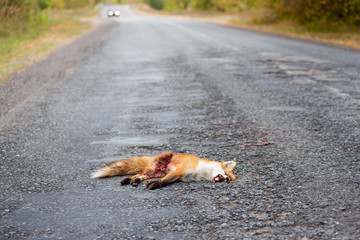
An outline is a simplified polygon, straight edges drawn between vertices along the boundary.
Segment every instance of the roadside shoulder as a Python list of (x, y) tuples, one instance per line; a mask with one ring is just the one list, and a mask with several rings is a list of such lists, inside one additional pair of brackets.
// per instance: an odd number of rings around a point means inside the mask
[(9, 80), (2, 84), (0, 84), (0, 119), (4, 118), (9, 112), (13, 108), (27, 99), (31, 95), (35, 93), (45, 83), (66, 77), (72, 74), (79, 65), (83, 55), (90, 52), (99, 43), (110, 33), (117, 24), (115, 21), (107, 21), (99, 19), (92, 29), (87, 31), (76, 38), (71, 42), (59, 47), (56, 49), (44, 59), (33, 63), (24, 69), (11, 75)]

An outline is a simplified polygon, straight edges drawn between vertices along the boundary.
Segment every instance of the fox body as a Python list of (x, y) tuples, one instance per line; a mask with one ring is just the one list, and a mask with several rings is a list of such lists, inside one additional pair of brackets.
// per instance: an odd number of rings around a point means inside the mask
[(236, 179), (232, 171), (236, 164), (234, 161), (223, 162), (213, 161), (208, 159), (200, 158), (194, 155), (180, 154), (174, 154), (171, 152), (165, 152), (152, 157), (145, 156), (143, 157), (136, 157), (111, 163), (93, 172), (91, 176), (93, 178), (102, 178), (123, 175), (135, 175), (121, 180), (121, 185), (130, 184), (135, 186), (145, 180), (153, 178), (162, 178), (158, 180), (148, 181), (146, 184), (150, 190), (165, 186), (176, 181), (183, 181), (185, 182), (206, 180), (214, 182), (228, 182)]

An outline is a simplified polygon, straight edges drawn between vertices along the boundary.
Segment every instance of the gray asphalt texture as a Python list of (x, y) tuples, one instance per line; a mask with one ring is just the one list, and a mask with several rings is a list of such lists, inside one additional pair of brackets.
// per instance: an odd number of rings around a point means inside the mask
[[(118, 23), (109, 35), (97, 36), (102, 41), (94, 41), (89, 51), (82, 50), (83, 54), (74, 58), (74, 68), (67, 74), (49, 76), (37, 89), (29, 89), (28, 94), (23, 100), (2, 109), (0, 128), (0, 215), (0, 239), (345, 239), (360, 239), (360, 233), (360, 170), (360, 56), (359, 52), (192, 20), (140, 15), (130, 10), (128, 6), (121, 6), (121, 18), (106, 20)], [(93, 170), (110, 162), (136, 155), (153, 155), (165, 151), (190, 153), (220, 161), (235, 160), (238, 180), (228, 183), (195, 182), (191, 183), (177, 183), (150, 192), (143, 184), (136, 187), (119, 185), (120, 177), (97, 180), (88, 178)], [(58, 61), (70, 56), (72, 52), (65, 47), (58, 56)], [(248, 143), (256, 143), (261, 140), (271, 143), (265, 146), (243, 146)], [(47, 72), (46, 61), (37, 69)], [(80, 47), (86, 37), (74, 42)], [(8, 92), (1, 90), (2, 97)]]

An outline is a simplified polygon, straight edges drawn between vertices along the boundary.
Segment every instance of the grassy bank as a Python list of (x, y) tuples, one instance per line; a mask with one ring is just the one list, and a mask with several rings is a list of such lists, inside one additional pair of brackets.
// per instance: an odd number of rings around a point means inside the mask
[(360, 27), (335, 27), (333, 28), (329, 27), (323, 28), (309, 27), (308, 25), (300, 23), (292, 19), (276, 19), (276, 21), (272, 19), (272, 13), (262, 9), (250, 9), (235, 13), (227, 13), (214, 10), (178, 10), (171, 12), (157, 10), (146, 4), (138, 4), (136, 9), (142, 12), (153, 14), (172, 16), (191, 17), (242, 28), (258, 30), (271, 33), (279, 34), (311, 40), (340, 44), (344, 46), (360, 49)]
[(360, 49), (360, 29), (352, 28), (337, 29), (331, 30), (332, 29), (322, 30), (314, 30), (310, 29), (306, 26), (291, 20), (281, 20), (274, 22), (267, 23), (261, 20), (259, 21), (257, 17), (254, 17), (258, 14), (256, 13), (248, 13), (249, 16), (245, 13), (235, 17), (231, 18), (224, 23), (245, 28), (258, 30), (266, 32), (290, 36), (309, 40), (313, 40), (323, 42), (339, 44), (347, 47), (356, 48)]
[(63, 10), (49, 10), (42, 12), (41, 18), (44, 18), (43, 24), (37, 24), (23, 31), (10, 32), (4, 36), (0, 36), (0, 84), (6, 81), (11, 73), (20, 70), (32, 62), (37, 61), (47, 56), (55, 48), (68, 42), (91, 27), (91, 22), (87, 20), (96, 14), (96, 11), (89, 7), (84, 8)]

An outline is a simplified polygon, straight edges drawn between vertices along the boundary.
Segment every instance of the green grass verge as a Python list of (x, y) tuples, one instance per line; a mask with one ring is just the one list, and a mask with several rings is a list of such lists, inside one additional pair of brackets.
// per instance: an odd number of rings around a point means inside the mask
[(63, 11), (54, 10), (48, 11), (43, 14), (49, 19), (43, 24), (38, 26), (34, 26), (27, 31), (10, 33), (7, 37), (0, 38), (0, 84), (8, 80), (11, 73), (22, 69), (29, 64), (45, 57), (53, 50), (57, 47), (71, 41), (76, 36), (91, 28), (91, 22), (86, 20), (92, 17), (96, 14), (96, 11), (91, 8), (81, 8), (83, 9), (61, 10)]

